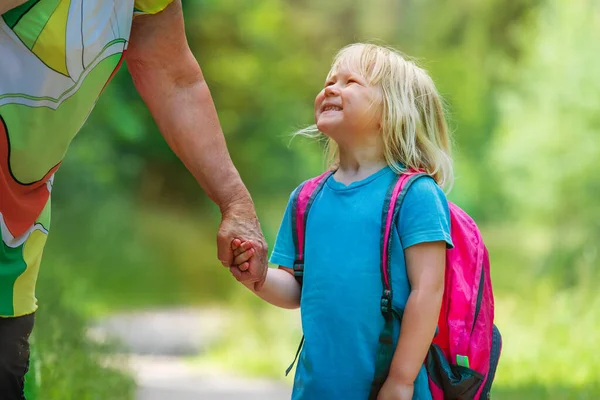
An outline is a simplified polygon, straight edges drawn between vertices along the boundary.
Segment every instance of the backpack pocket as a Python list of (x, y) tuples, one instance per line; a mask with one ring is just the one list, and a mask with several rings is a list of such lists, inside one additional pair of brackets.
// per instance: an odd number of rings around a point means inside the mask
[(473, 400), (482, 385), (485, 377), (480, 373), (470, 368), (449, 363), (441, 349), (436, 345), (431, 345), (427, 356), (426, 367), (430, 380), (443, 391), (445, 400)]

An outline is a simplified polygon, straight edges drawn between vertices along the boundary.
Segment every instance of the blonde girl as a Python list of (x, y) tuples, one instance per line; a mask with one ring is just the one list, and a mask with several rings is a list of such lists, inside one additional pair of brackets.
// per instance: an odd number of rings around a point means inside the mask
[[(306, 235), (303, 284), (299, 284), (292, 272), (295, 257), (291, 204), (286, 209), (270, 261), (280, 267), (269, 269), (264, 286), (256, 291), (252, 285), (246, 285), (267, 302), (286, 309), (300, 307), (305, 340), (294, 378), (293, 399), (325, 399), (366, 400), (371, 392), (379, 336), (384, 323), (381, 314), (380, 240), (382, 207), (390, 183), (407, 169), (425, 170), (430, 177), (419, 179), (408, 189), (394, 226), (391, 250), (392, 270), (393, 306), (404, 311), (402, 322), (395, 327), (394, 340), (396, 348), (388, 376), (376, 395), (377, 400), (432, 399), (423, 362), (435, 333), (443, 292), (446, 249), (452, 247), (448, 204), (442, 187), (451, 187), (453, 178), (449, 137), (442, 102), (433, 82), (425, 71), (393, 49), (379, 45), (358, 43), (347, 46), (337, 53), (324, 84), (315, 101), (315, 125), (297, 133), (314, 137), (324, 135), (327, 139), (327, 155), (332, 173), (315, 198), (306, 225)], [(232, 274), (243, 283), (241, 272), (254, 253), (253, 242), (236, 239), (232, 244), (236, 258)]]

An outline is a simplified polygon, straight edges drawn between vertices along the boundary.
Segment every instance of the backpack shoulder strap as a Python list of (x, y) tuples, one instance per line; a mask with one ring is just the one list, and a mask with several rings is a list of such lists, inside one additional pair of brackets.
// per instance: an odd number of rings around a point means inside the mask
[(321, 190), (326, 181), (334, 172), (330, 170), (303, 183), (296, 192), (292, 200), (292, 232), (295, 248), (295, 258), (293, 267), (294, 275), (300, 284), (302, 284), (302, 280), (304, 268), (304, 255), (306, 224), (309, 211), (316, 196)]
[[(306, 224), (309, 211), (316, 196), (321, 190), (326, 181), (335, 171), (330, 170), (303, 183), (295, 193), (292, 199), (292, 233), (295, 249), (295, 259), (293, 267), (294, 275), (297, 281), (302, 285), (303, 281), (304, 263), (304, 251)], [(294, 358), (292, 362), (286, 370), (285, 375), (287, 376), (292, 369), (297, 360), (303, 346), (304, 340), (304, 335), (300, 342)]]
[(407, 191), (415, 181), (426, 174), (418, 171), (409, 171), (394, 179), (388, 189), (384, 203), (382, 215), (381, 238), (381, 257), (380, 266), (383, 292), (380, 304), (380, 309), (385, 322), (379, 338), (379, 344), (376, 356), (375, 374), (372, 382), (369, 400), (375, 400), (389, 373), (391, 363), (395, 350), (393, 343), (394, 319), (402, 320), (403, 310), (395, 309), (392, 304), (393, 296), (391, 274), (391, 256), (392, 230)]
[[(384, 298), (386, 295), (386, 291), (389, 291), (389, 301), (385, 305), (387, 308), (391, 307), (391, 257), (392, 229), (397, 218), (406, 194), (411, 185), (418, 179), (428, 175), (424, 173), (416, 171), (410, 171), (406, 173), (398, 176), (390, 185), (384, 202), (382, 220), (381, 245), (381, 275), (384, 292)], [(382, 313), (384, 313), (384, 302), (382, 297)]]

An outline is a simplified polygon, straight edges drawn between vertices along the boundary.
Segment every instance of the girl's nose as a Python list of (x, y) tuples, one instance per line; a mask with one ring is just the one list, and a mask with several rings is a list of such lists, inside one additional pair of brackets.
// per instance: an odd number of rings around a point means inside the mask
[(339, 94), (339, 90), (336, 85), (330, 85), (325, 88), (325, 95), (328, 96), (334, 96)]

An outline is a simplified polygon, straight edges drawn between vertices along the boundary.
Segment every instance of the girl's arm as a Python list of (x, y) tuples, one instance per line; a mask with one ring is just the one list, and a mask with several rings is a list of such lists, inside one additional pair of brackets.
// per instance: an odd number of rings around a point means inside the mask
[(300, 297), (301, 289), (300, 285), (295, 278), (291, 269), (281, 266), (277, 269), (273, 268), (268, 268), (267, 277), (265, 283), (260, 290), (254, 290), (254, 285), (245, 285), (248, 288), (261, 298), (269, 303), (282, 308), (295, 309), (300, 307)]
[[(268, 268), (266, 279), (263, 286), (259, 290), (255, 290), (254, 283), (243, 284), (258, 296), (269, 303), (282, 308), (293, 309), (299, 308), (300, 304), (300, 300), (301, 286), (295, 278), (291, 268), (281, 266), (277, 269), (273, 268)], [(255, 252), (252, 241), (247, 241), (242, 243), (239, 239), (235, 239), (232, 244), (232, 248), (235, 256), (234, 263), (235, 266), (230, 269), (237, 279), (236, 273), (247, 268), (248, 261), (253, 257)]]
[(388, 380), (392, 380), (398, 384), (413, 385), (425, 358), (434, 336), (439, 316), (444, 288), (444, 279), (446, 248), (446, 243), (442, 241), (427, 242), (408, 247), (405, 251), (407, 270), (411, 291), (403, 315), (399, 340), (392, 362)]

